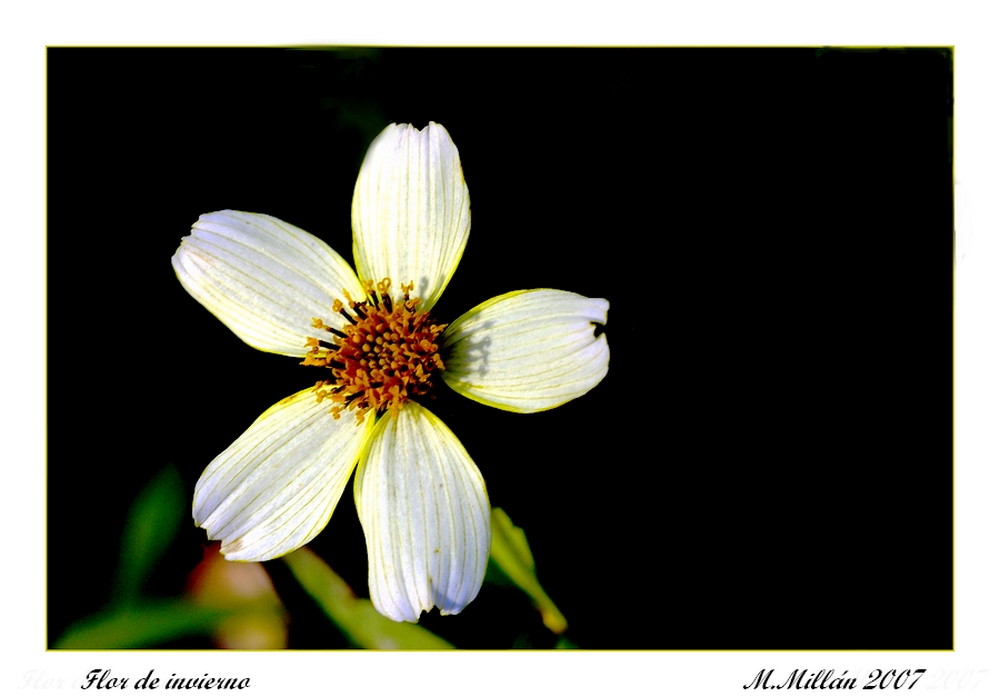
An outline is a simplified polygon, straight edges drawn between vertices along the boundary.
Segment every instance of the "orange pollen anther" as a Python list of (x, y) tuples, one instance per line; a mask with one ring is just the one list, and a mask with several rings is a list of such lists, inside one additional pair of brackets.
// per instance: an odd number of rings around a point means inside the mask
[(301, 364), (329, 368), (333, 378), (317, 382), (315, 388), (318, 401), (329, 400), (334, 402), (330, 412), (337, 419), (344, 410), (355, 410), (360, 424), (369, 410), (390, 411), (394, 417), (404, 403), (414, 396), (424, 395), (431, 389), (431, 376), (444, 369), (436, 340), (446, 326), (432, 323), (427, 312), (418, 312), (419, 298), (409, 296), (415, 284), (402, 285), (402, 301), (394, 304), (389, 294), (391, 283), (387, 277), (376, 284), (371, 281), (361, 281), (367, 298), (362, 302), (356, 301), (344, 290), (346, 301), (334, 300), (332, 311), (343, 316), (347, 322), (338, 330), (327, 326), (322, 320), (313, 318), (313, 326), (331, 333), (330, 340), (308, 339), (306, 345), (310, 349)]

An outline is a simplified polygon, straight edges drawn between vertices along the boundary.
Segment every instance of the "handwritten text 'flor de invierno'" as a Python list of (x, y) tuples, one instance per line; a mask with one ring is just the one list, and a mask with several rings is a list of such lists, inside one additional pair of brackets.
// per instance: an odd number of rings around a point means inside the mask
[(81, 689), (124, 689), (130, 686), (134, 689), (156, 689), (161, 686), (167, 689), (231, 689), (241, 690), (250, 687), (250, 678), (230, 678), (210, 677), (208, 673), (198, 677), (179, 677), (174, 673), (163, 682), (160, 677), (154, 677), (154, 670), (150, 670), (147, 675), (132, 682), (129, 677), (114, 677), (109, 669), (96, 668), (88, 673), (85, 684), (81, 685)]

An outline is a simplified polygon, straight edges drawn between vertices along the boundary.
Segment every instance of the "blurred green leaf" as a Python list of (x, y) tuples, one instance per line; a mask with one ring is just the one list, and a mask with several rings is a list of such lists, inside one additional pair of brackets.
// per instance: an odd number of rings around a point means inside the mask
[(186, 600), (145, 602), (125, 607), (112, 608), (76, 622), (55, 642), (54, 649), (112, 649), (152, 647), (184, 637), (211, 634), (220, 623), (234, 613), (230, 610), (203, 607)]
[(349, 586), (322, 560), (307, 548), (301, 548), (283, 558), (297, 580), (311, 597), (317, 602), (334, 624), (338, 626), (353, 643), (364, 648), (389, 649), (446, 649), (455, 647), (417, 624), (398, 623), (379, 614), (370, 600), (358, 599)]
[(493, 508), (491, 512), (492, 536), (491, 559), (505, 574), (531, 598), (535, 606), (541, 612), (543, 624), (556, 634), (562, 634), (567, 629), (567, 620), (548, 596), (540, 584), (535, 573), (535, 564), (524, 531), (514, 525), (508, 515), (501, 508)]
[(156, 564), (173, 540), (183, 519), (186, 503), (181, 477), (173, 466), (168, 466), (159, 472), (140, 492), (133, 503), (127, 519), (121, 546), (121, 555), (117, 567), (113, 603), (123, 606), (135, 602)]

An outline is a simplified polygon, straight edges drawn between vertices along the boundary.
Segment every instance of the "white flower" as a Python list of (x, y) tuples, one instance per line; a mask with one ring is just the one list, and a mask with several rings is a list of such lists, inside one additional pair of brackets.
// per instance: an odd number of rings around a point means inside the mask
[(368, 546), (370, 595), (379, 612), (398, 621), (414, 621), (437, 605), (443, 615), (458, 613), (478, 595), (490, 550), (490, 508), (482, 475), (457, 438), (435, 415), (416, 401), (438, 376), (454, 390), (479, 402), (510, 411), (531, 412), (553, 408), (587, 392), (601, 381), (608, 369), (609, 351), (605, 335), (595, 337), (594, 325), (606, 323), (608, 301), (550, 289), (516, 291), (483, 302), (446, 327), (434, 323), (428, 315), (458, 266), (470, 229), (469, 198), (457, 150), (444, 128), (433, 123), (421, 131), (407, 125), (390, 125), (371, 143), (355, 188), (352, 214), (357, 272), (325, 243), (300, 229), (269, 216), (225, 210), (201, 216), (171, 260), (183, 287), (251, 347), (305, 359), (318, 383), (272, 406), (207, 467), (196, 488), (193, 511), (196, 523), (221, 542), (227, 560), (260, 561), (282, 556), (309, 542), (327, 523), (356, 465), (355, 501)]

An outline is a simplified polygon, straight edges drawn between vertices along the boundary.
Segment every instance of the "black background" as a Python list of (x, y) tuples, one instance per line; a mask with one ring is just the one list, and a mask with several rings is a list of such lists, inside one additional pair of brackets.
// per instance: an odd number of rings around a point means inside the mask
[[(947, 50), (699, 49), (55, 49), (48, 50), (48, 624), (50, 644), (74, 620), (106, 604), (128, 504), (144, 483), (166, 464), (174, 464), (191, 492), (203, 468), (269, 406), (314, 381), (295, 361), (248, 348), (181, 288), (168, 261), (198, 215), (227, 207), (269, 214), (311, 231), (351, 260), (350, 204), (358, 168), (370, 141), (389, 122), (442, 123), (458, 146), (472, 201), (472, 233), (461, 264), (434, 313), (444, 323), (491, 296), (521, 288), (554, 287), (609, 300), (610, 373), (590, 394), (552, 411), (528, 416), (499, 412), (442, 390), (432, 408), (459, 437), (484, 473), (491, 499), (528, 533), (542, 584), (569, 619), (568, 638), (583, 648), (668, 649), (948, 649), (952, 647), (952, 348), (951, 52)], [(462, 648), (498, 648), (555, 642), (518, 593), (489, 585), (461, 615), (422, 622)], [(310, 545), (363, 596), (367, 585), (364, 540), (348, 490), (327, 529)], [(321, 648), (344, 645), (278, 561), (266, 563), (293, 618), (292, 647)], [(201, 557), (205, 533), (190, 525), (175, 542), (152, 580), (154, 594), (175, 595)]]

